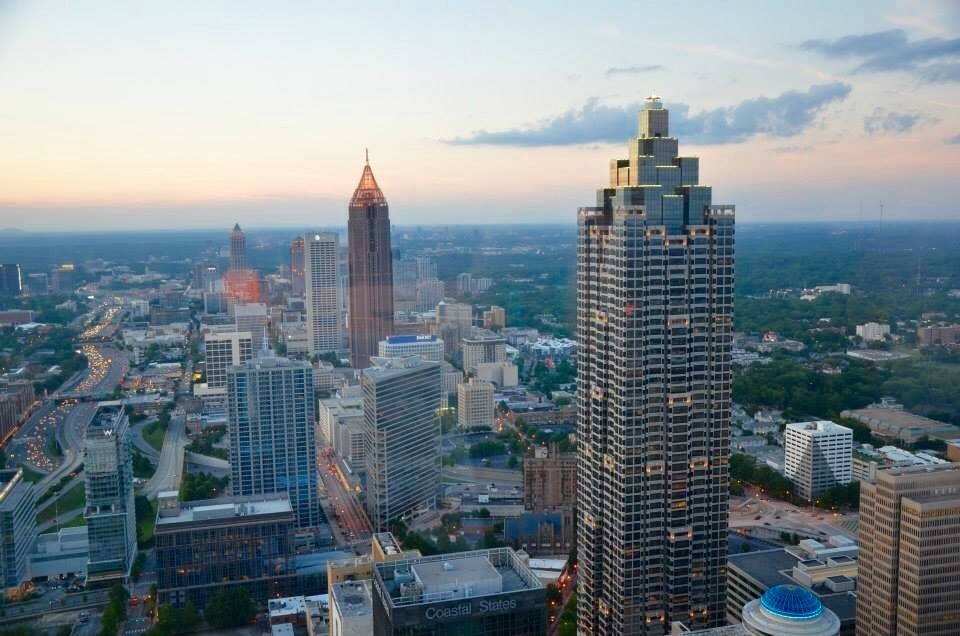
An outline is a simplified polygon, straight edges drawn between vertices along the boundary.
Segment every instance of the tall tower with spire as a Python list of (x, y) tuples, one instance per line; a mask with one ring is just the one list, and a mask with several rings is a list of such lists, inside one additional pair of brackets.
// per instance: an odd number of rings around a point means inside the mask
[(699, 184), (699, 159), (678, 153), (678, 140), (668, 133), (668, 113), (657, 96), (650, 97), (641, 111), (638, 136), (628, 141), (628, 158), (609, 161), (609, 185), (598, 189), (596, 205), (578, 210), (577, 296), (578, 370), (578, 634), (659, 635), (669, 633), (672, 620), (697, 629), (725, 624), (731, 397), (731, 343), (734, 258), (734, 206), (711, 204), (712, 188)]
[(349, 204), (348, 237), (350, 357), (353, 368), (365, 368), (369, 366), (371, 356), (377, 355), (378, 343), (393, 332), (393, 287), (390, 225), (387, 202), (374, 177), (368, 155), (360, 181)]
[(230, 242), (230, 271), (239, 271), (247, 268), (246, 251), (246, 240), (245, 235), (238, 223), (236, 223), (231, 233)]

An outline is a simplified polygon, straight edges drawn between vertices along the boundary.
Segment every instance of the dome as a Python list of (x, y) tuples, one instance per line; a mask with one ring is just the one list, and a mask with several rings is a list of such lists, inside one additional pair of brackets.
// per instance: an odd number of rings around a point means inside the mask
[(762, 595), (760, 603), (763, 609), (777, 616), (792, 620), (809, 620), (818, 618), (823, 612), (823, 605), (816, 595), (807, 589), (794, 585), (779, 585), (771, 588)]

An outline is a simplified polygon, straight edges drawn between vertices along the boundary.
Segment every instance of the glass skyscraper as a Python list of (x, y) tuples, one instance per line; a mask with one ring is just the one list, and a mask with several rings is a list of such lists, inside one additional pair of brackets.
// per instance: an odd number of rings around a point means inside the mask
[(319, 504), (315, 436), (315, 404), (312, 367), (309, 363), (274, 357), (257, 357), (240, 366), (230, 367), (227, 372), (227, 397), (230, 446), (231, 482), (233, 495), (253, 495), (286, 492), (296, 515), (297, 527), (301, 529), (317, 527), (321, 521)]
[(610, 161), (610, 185), (598, 190), (596, 206), (578, 210), (578, 483), (579, 631), (583, 634), (664, 634), (674, 620), (695, 628), (724, 625), (728, 516), (728, 479), (734, 243), (734, 207), (711, 205), (711, 188), (699, 184), (699, 158), (679, 155), (677, 139), (668, 135), (668, 113), (658, 97), (650, 97), (639, 115), (639, 136), (628, 142), (628, 158)]

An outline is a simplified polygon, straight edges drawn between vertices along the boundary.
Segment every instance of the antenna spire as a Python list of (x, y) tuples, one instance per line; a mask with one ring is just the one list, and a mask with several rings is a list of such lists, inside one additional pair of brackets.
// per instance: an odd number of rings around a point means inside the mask
[(369, 149), (367, 148), (365, 148), (365, 161), (366, 165), (369, 165)]

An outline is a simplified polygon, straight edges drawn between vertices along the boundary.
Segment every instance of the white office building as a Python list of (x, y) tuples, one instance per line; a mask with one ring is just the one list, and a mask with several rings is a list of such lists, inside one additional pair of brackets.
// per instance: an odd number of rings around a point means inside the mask
[(807, 499), (811, 499), (838, 484), (846, 484), (852, 481), (853, 430), (826, 420), (813, 422), (791, 423), (786, 425), (785, 436), (785, 476), (791, 480), (800, 496)]
[(253, 357), (253, 338), (251, 333), (247, 331), (241, 332), (236, 331), (222, 332), (213, 331), (204, 334), (205, 368), (206, 383), (209, 388), (221, 388), (226, 386), (226, 371), (228, 367), (242, 364)]
[(462, 429), (481, 427), (492, 429), (494, 425), (494, 387), (491, 383), (471, 378), (468, 382), (460, 384), (457, 391), (458, 399), (458, 426)]
[(864, 342), (882, 342), (891, 332), (889, 324), (884, 324), (873, 322), (869, 322), (864, 324), (856, 326), (856, 335), (860, 337)]
[(263, 303), (239, 303), (233, 306), (233, 314), (237, 332), (247, 332), (252, 336), (253, 350), (259, 350), (263, 348), (269, 324), (268, 307)]
[(379, 357), (398, 357), (417, 356), (424, 360), (439, 362), (443, 361), (444, 351), (444, 341), (434, 335), (396, 335), (379, 342)]
[(308, 347), (310, 355), (342, 349), (340, 273), (339, 268), (339, 241), (336, 233), (323, 232), (304, 234), (305, 290), (305, 302), (307, 315)]

